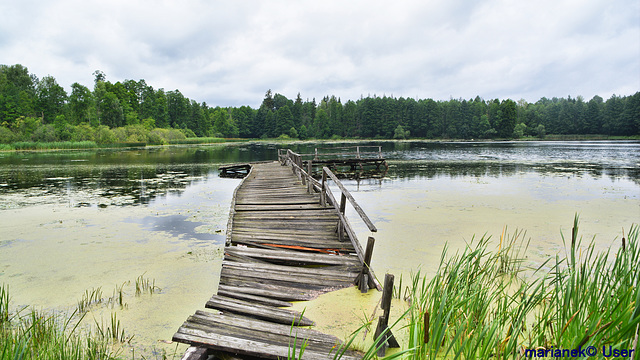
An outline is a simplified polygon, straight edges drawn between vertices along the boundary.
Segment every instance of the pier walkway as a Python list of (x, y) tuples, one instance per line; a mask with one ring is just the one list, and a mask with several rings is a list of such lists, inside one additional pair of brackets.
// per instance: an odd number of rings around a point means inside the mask
[[(344, 214), (347, 202), (351, 203), (373, 233), (376, 229), (348, 192), (328, 168), (323, 168), (323, 181), (316, 181), (301, 168), (302, 162), (299, 155), (290, 151), (280, 159), (286, 166), (279, 162), (254, 164), (249, 173), (235, 191), (227, 232), (227, 241), (217, 293), (204, 306), (214, 311), (197, 311), (180, 327), (172, 340), (193, 345), (184, 358), (205, 359), (210, 354), (231, 356), (237, 359), (286, 359), (295, 350), (296, 357), (305, 343), (303, 359), (332, 359), (337, 352), (344, 352), (342, 359), (359, 359), (359, 353), (344, 349), (339, 339), (308, 328), (315, 323), (298, 312), (287, 309), (293, 301), (311, 300), (324, 293), (357, 284), (364, 291), (381, 287), (369, 266), (374, 241), (371, 237), (364, 253), (350, 224)], [(340, 189), (340, 201), (336, 200), (328, 185), (328, 180), (334, 180)]]

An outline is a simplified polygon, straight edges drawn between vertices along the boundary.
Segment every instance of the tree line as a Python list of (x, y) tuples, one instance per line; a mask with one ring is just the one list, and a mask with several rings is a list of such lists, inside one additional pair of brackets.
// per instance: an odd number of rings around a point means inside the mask
[[(606, 101), (598, 95), (587, 101), (581, 97), (541, 99), (534, 103), (518, 100), (451, 99), (446, 101), (373, 95), (343, 102), (335, 96), (326, 96), (318, 102), (314, 99), (303, 100), (299, 92), (294, 100), (268, 90), (258, 109), (247, 106), (233, 107), (211, 107), (186, 97), (178, 90), (155, 89), (143, 80), (108, 81), (104, 72), (95, 71), (93, 89), (75, 82), (69, 94), (50, 74), (40, 79), (21, 64), (0, 66), (0, 144), (15, 141), (73, 141), (91, 140), (101, 143), (134, 141), (165, 143), (173, 138), (199, 137), (252, 138), (380, 138), (476, 139), (542, 137), (546, 134), (635, 136), (640, 135), (640, 91), (630, 96), (612, 96)], [(155, 141), (148, 136), (155, 134)]]

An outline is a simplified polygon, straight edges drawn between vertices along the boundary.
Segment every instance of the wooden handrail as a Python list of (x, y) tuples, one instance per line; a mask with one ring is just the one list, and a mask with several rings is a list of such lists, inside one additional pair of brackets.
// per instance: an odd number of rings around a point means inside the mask
[[(328, 156), (353, 156), (358, 159), (362, 158), (362, 155), (376, 155), (375, 158), (382, 159), (382, 155), (381, 146), (354, 146), (350, 147), (345, 147), (323, 148), (315, 148), (314, 153), (300, 154), (293, 153), (303, 158), (310, 158), (317, 161), (319, 157)], [(288, 149), (278, 149), (279, 160), (284, 164), (285, 159)], [(351, 149), (355, 149), (355, 151), (347, 152), (340, 152), (322, 153), (318, 150), (349, 150)], [(378, 151), (361, 151), (361, 149), (365, 149), (367, 148), (377, 148)]]
[[(322, 175), (322, 182), (318, 181), (311, 176), (310, 171), (305, 171), (302, 166), (302, 156), (287, 148), (286, 153), (279, 150), (279, 155), (282, 165), (288, 165), (292, 166), (292, 170), (301, 180), (303, 185), (307, 184), (309, 191), (320, 192), (320, 202), (324, 207), (328, 203), (336, 209), (338, 213), (339, 219), (337, 230), (339, 238), (342, 241), (345, 231), (353, 245), (357, 255), (361, 262), (367, 267), (366, 272), (368, 272), (371, 283), (379, 290), (383, 289), (372, 270), (365, 261), (365, 254), (358, 240), (357, 236), (345, 214), (347, 200), (348, 200), (371, 232), (378, 232), (375, 226), (347, 189), (329, 168), (323, 166)], [(341, 196), (341, 200), (339, 204), (328, 185), (328, 179), (333, 180), (340, 190)], [(311, 160), (307, 163), (310, 170)]]
[[(377, 228), (375, 226), (353, 197), (350, 193), (344, 186), (342, 183), (328, 167), (323, 167), (323, 172), (326, 172), (329, 177), (331, 178), (341, 191), (346, 198), (351, 203), (355, 210), (364, 222), (368, 227), (371, 232), (377, 232)], [(343, 214), (344, 212), (343, 208), (342, 210)], [(343, 207), (341, 204), (341, 208)]]

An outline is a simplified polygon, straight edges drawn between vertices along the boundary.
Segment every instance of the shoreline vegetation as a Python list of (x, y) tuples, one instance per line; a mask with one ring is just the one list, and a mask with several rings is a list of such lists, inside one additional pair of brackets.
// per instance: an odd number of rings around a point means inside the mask
[(21, 141), (8, 144), (0, 144), (0, 152), (7, 151), (42, 151), (65, 150), (110, 149), (142, 148), (153, 146), (164, 146), (207, 145), (252, 142), (278, 142), (287, 143), (303, 141), (313, 143), (338, 142), (395, 141), (436, 142), (483, 142), (492, 141), (496, 142), (505, 141), (625, 141), (640, 141), (640, 135), (636, 136), (578, 135), (548, 135), (543, 139), (530, 137), (517, 139), (427, 139), (413, 138), (400, 140), (382, 139), (339, 138), (327, 139), (311, 139), (303, 140), (287, 137), (259, 139), (219, 138), (215, 137), (195, 138), (185, 138), (161, 143), (143, 142), (120, 142), (100, 144), (94, 141), (55, 141), (49, 142), (27, 141)]
[[(395, 298), (404, 300), (407, 309), (391, 328), (402, 344), (399, 351), (389, 353), (387, 358), (423, 359), (428, 358), (457, 358), (468, 359), (483, 358), (518, 359), (533, 351), (537, 354), (566, 349), (606, 349), (610, 352), (636, 352), (640, 319), (640, 247), (638, 241), (638, 225), (634, 224), (622, 237), (618, 248), (596, 253), (594, 249), (595, 238), (585, 245), (578, 234), (579, 220), (577, 214), (570, 236), (562, 239), (565, 251), (532, 268), (526, 264), (527, 243), (523, 231), (517, 231), (510, 236), (504, 231), (497, 246), (488, 238), (475, 239), (451, 256), (446, 248), (442, 253), (440, 263), (433, 277), (428, 278), (417, 272), (403, 288), (401, 280), (393, 292)], [(87, 292), (72, 315), (49, 314), (31, 309), (12, 310), (7, 286), (2, 285), (0, 291), (0, 358), (23, 359), (47, 358), (64, 359), (114, 359), (131, 358), (114, 349), (130, 340), (114, 314), (107, 325), (96, 324), (97, 330), (78, 326), (89, 308), (103, 304), (102, 295), (95, 295), (96, 289)], [(364, 320), (359, 330), (355, 331), (345, 344), (358, 347), (364, 354), (364, 359), (375, 359), (377, 350), (370, 330), (376, 324)], [(369, 332), (369, 342), (364, 345), (354, 343), (355, 337), (362, 337), (362, 331)], [(299, 358), (304, 352), (304, 344), (301, 351), (292, 351), (291, 359)]]
[(534, 103), (521, 99), (484, 99), (478, 96), (472, 99), (452, 98), (448, 100), (416, 99), (374, 94), (344, 101), (335, 95), (303, 100), (299, 92), (294, 100), (268, 89), (258, 109), (247, 106), (215, 107), (187, 98), (178, 90), (155, 89), (143, 80), (108, 81), (104, 72), (96, 71), (93, 88), (73, 82), (70, 94), (50, 75), (40, 78), (21, 65), (0, 65), (0, 150), (43, 149), (61, 146), (94, 147), (120, 147), (139, 144), (153, 145), (214, 143), (224, 139), (273, 139), (326, 140), (359, 139), (384, 140), (424, 139), (439, 141), (459, 140), (610, 139), (638, 139), (640, 135), (640, 91), (628, 96), (613, 95), (606, 100), (597, 95), (588, 101), (580, 96), (563, 98), (542, 98)]

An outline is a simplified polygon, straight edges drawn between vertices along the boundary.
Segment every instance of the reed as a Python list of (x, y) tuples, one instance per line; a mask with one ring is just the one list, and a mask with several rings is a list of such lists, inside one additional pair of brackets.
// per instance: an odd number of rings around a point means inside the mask
[(8, 302), (9, 296), (7, 287), (3, 284), (0, 288), (4, 298), (2, 306), (7, 306), (5, 321), (0, 322), (0, 359), (11, 359), (22, 360), (43, 359), (114, 360), (120, 357), (119, 351), (114, 352), (110, 342), (98, 333), (83, 329), (78, 325), (84, 320), (84, 315), (76, 316), (77, 312), (67, 316), (60, 314), (52, 315), (35, 310), (23, 311), (9, 317)]
[(0, 287), (0, 325), (1, 325), (9, 321), (9, 292), (8, 285), (2, 284)]
[(204, 144), (211, 144), (227, 142), (227, 140), (223, 138), (211, 137), (193, 137), (195, 138), (190, 138), (170, 140), (168, 144), (177, 145), (183, 145)]
[(43, 150), (66, 149), (93, 149), (99, 146), (93, 141), (67, 141), (45, 142), (23, 141), (11, 144), (11, 147), (16, 150)]
[(125, 294), (124, 287), (130, 283), (130, 281), (125, 281), (127, 282), (124, 282), (120, 285), (116, 285), (112, 296), (107, 301), (108, 304), (111, 304), (111, 308), (114, 308), (115, 305), (118, 305), (121, 309), (127, 307), (127, 305), (124, 301)]
[(144, 278), (144, 273), (135, 279), (135, 293), (137, 297), (145, 293), (150, 293), (148, 294), (152, 295), (161, 289), (155, 285), (155, 279)]
[(102, 292), (101, 287), (96, 288), (92, 288), (91, 290), (86, 290), (82, 297), (78, 302), (77, 307), (77, 311), (80, 313), (85, 313), (89, 310), (91, 306), (95, 304), (102, 303), (104, 300), (102, 296)]
[(520, 358), (527, 349), (572, 349), (594, 346), (600, 351), (604, 345), (616, 349), (630, 349), (640, 320), (638, 284), (640, 280), (640, 253), (638, 245), (638, 227), (633, 225), (628, 235), (628, 245), (613, 254), (610, 250), (596, 254), (593, 239), (589, 245), (583, 246), (578, 234), (579, 219), (576, 215), (572, 232), (572, 240), (566, 254), (545, 262), (525, 276), (524, 255), (527, 245), (520, 233), (501, 239), (498, 249), (490, 252), (488, 238), (475, 239), (460, 253), (448, 258), (446, 249), (442, 253), (440, 265), (434, 277), (428, 279), (418, 273), (413, 276), (409, 291), (410, 308), (407, 319), (408, 339), (406, 347), (414, 349), (410, 358), (419, 359), (440, 357), (469, 359), (474, 358)]
[[(295, 319), (291, 324), (289, 337), (294, 339), (289, 345), (287, 357), (288, 360), (295, 360), (302, 359), (303, 355), (308, 344), (308, 340), (306, 339), (300, 343), (297, 334), (293, 335), (294, 329), (296, 328), (295, 323)], [(303, 318), (305, 310), (304, 309), (300, 315), (299, 320)]]

